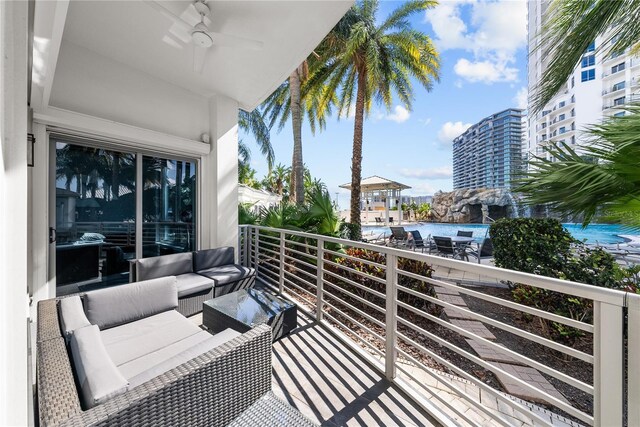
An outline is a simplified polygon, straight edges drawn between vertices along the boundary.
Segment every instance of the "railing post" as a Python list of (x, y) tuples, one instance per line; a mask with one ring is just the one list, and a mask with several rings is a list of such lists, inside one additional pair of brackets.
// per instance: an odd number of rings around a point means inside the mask
[(317, 239), (317, 271), (316, 286), (317, 290), (316, 295), (317, 299), (316, 304), (316, 320), (321, 321), (323, 317), (324, 304), (323, 287), (324, 259), (324, 240), (318, 236)]
[(387, 253), (386, 258), (386, 311), (385, 350), (385, 374), (388, 380), (393, 380), (396, 376), (396, 359), (397, 355), (396, 351), (397, 339), (396, 331), (397, 327), (397, 256), (393, 254)]
[(594, 332), (593, 336), (594, 368), (594, 427), (623, 425), (623, 314), (622, 307), (594, 300)]
[(640, 426), (640, 396), (640, 295), (632, 294), (627, 294), (628, 304), (627, 351), (627, 412), (627, 426)]
[(280, 232), (279, 265), (279, 294), (282, 294), (284, 290), (284, 272), (285, 264), (284, 260), (285, 248), (285, 237), (284, 232)]
[(259, 276), (258, 273), (258, 264), (259, 264), (258, 260), (259, 250), (258, 252), (259, 244), (259, 229), (256, 228), (254, 231), (255, 231), (254, 236), (254, 244), (253, 248), (254, 252), (254, 268), (256, 271), (256, 275)]

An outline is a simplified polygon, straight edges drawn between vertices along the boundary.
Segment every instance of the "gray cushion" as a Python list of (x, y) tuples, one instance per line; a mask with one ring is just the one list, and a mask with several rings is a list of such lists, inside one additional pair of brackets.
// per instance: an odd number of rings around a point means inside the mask
[(67, 342), (68, 343), (74, 330), (91, 325), (85, 314), (81, 299), (78, 295), (60, 299), (59, 306), (61, 328)]
[(172, 276), (158, 279), (131, 283), (85, 293), (85, 310), (89, 321), (93, 324), (98, 325), (101, 330), (131, 322), (169, 310), (178, 308), (176, 278)]
[(222, 248), (207, 249), (194, 252), (194, 269), (197, 273), (198, 271), (234, 263), (234, 249), (231, 247), (220, 247)]
[(180, 298), (205, 291), (209, 291), (213, 288), (214, 284), (213, 280), (195, 273), (189, 273), (176, 276), (178, 297)]
[(146, 280), (168, 276), (176, 276), (182, 274), (193, 272), (193, 257), (191, 252), (181, 253), (141, 259), (137, 260), (136, 265), (137, 271), (136, 280)]
[(118, 366), (158, 350), (202, 331), (197, 325), (174, 310), (172, 310), (116, 327), (101, 331), (103, 342), (106, 349), (113, 362)]
[(129, 383), (120, 372), (108, 355), (102, 342), (99, 329), (94, 325), (74, 330), (70, 342), (74, 370), (80, 386), (82, 402), (87, 409), (102, 403), (111, 398), (127, 391)]
[(185, 349), (181, 352), (155, 365), (131, 378), (129, 380), (131, 388), (135, 387), (148, 381), (170, 370), (187, 362), (192, 359), (241, 335), (240, 333), (231, 329), (227, 329), (217, 334), (212, 336), (209, 333), (202, 331), (208, 335), (207, 339), (197, 344)]
[(239, 280), (251, 274), (254, 270), (243, 266), (234, 264), (211, 268), (202, 271), (198, 271), (198, 273), (215, 281), (215, 286), (225, 285), (231, 282)]

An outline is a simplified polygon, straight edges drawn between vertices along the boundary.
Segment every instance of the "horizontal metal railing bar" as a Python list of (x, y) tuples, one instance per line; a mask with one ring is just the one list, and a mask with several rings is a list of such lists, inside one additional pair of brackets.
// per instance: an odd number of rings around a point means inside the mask
[(370, 328), (355, 319), (351, 316), (335, 306), (335, 305), (324, 303), (345, 318), (352, 322), (364, 330), (372, 336), (376, 338), (379, 342), (384, 343), (385, 337), (374, 331)]
[[(527, 390), (537, 393), (544, 397), (547, 402), (586, 422), (593, 422), (593, 419), (587, 414), (577, 409), (554, 396), (553, 396), (542, 390), (538, 389), (519, 378), (466, 351), (461, 349), (454, 345), (421, 328), (414, 325), (402, 318), (398, 318), (398, 322), (402, 323), (417, 330), (426, 336), (453, 351), (465, 357), (480, 366), (495, 373), (499, 373), (505, 376)], [(402, 333), (397, 331), (397, 336), (415, 348), (427, 355), (436, 358), (441, 363), (446, 361), (435, 353)], [(448, 362), (442, 364), (449, 367), (456, 366)], [(472, 381), (479, 382), (477, 378), (470, 376)]]
[(586, 332), (593, 333), (593, 325), (575, 320), (534, 308), (500, 298), (489, 295), (483, 293), (435, 279), (426, 277), (413, 273), (398, 269), (398, 273), (430, 284), (444, 287), (448, 289), (454, 289), (459, 292), (480, 299), (510, 308), (549, 320), (582, 330)]
[(287, 276), (287, 275), (296, 279), (300, 281), (306, 285), (312, 288), (312, 289), (316, 289), (316, 284), (314, 283), (309, 282), (306, 280), (300, 277), (296, 276), (291, 272), (284, 270), (284, 274), (286, 278)]
[[(574, 282), (505, 269), (492, 266), (462, 261), (394, 248), (326, 236), (322, 236), (323, 241), (337, 244), (365, 249), (385, 254), (393, 254), (399, 257), (416, 260), (443, 267), (460, 270), (510, 282), (526, 284), (544, 289), (595, 300), (622, 307), (625, 302), (625, 292)], [(319, 238), (315, 234), (258, 226), (252, 226), (259, 230), (272, 231), (281, 231), (291, 234), (314, 239)], [(325, 249), (325, 252), (330, 252), (341, 258), (346, 255)], [(363, 259), (353, 258), (357, 261), (367, 262)]]
[[(589, 363), (593, 363), (593, 356), (540, 336), (490, 318), (479, 314), (469, 310), (465, 310), (457, 306), (417, 292), (402, 286), (398, 285), (398, 289), (438, 305), (452, 309), (464, 313), (470, 317), (521, 337), (553, 349)], [(437, 322), (442, 322), (443, 326), (455, 330), (456, 326), (442, 320), (428, 313), (417, 310), (413, 307), (402, 302), (398, 301), (399, 306), (415, 312), (415, 313), (428, 318)]]
[[(278, 281), (274, 279), (269, 276), (265, 275), (260, 275), (261, 280), (265, 281), (265, 282), (274, 287), (277, 289), (278, 285)], [(258, 273), (259, 274), (260, 274), (259, 270)]]
[[(412, 362), (424, 372), (459, 395), (464, 396), (469, 396), (468, 400), (476, 408), (480, 410), (487, 415), (494, 421), (499, 414), (492, 412), (484, 405), (483, 405), (474, 398), (471, 397), (463, 388), (455, 386), (453, 383), (445, 382), (437, 374), (433, 372), (425, 365), (420, 361), (402, 350), (399, 350), (399, 354), (405, 357)], [(403, 367), (401, 363), (397, 363), (396, 368), (409, 377), (424, 390), (428, 393), (437, 398), (451, 409), (453, 409), (456, 414), (463, 416), (466, 421), (472, 426), (477, 424), (477, 421), (471, 421), (462, 414), (454, 407), (447, 403), (445, 399), (440, 398), (437, 393), (432, 393), (425, 384), (413, 374)], [(504, 426), (511, 427), (512, 425), (500, 416), (497, 421)]]
[[(289, 255), (286, 254), (286, 249), (285, 251), (285, 256), (284, 254), (285, 259), (288, 259), (307, 266), (316, 270), (317, 266), (293, 257)], [(287, 265), (292, 265), (289, 263), (287, 263)]]
[(366, 292), (376, 296), (384, 300), (386, 299), (386, 296), (380, 292), (366, 287), (350, 279), (348, 279), (336, 273), (330, 271), (324, 270), (324, 274), (338, 279), (339, 280), (356, 287)]
[[(384, 357), (384, 352), (383, 352), (367, 341), (363, 339), (356, 335), (358, 341), (364, 344), (372, 350), (377, 354), (382, 357)], [(347, 330), (352, 330), (342, 322), (330, 314), (325, 312), (323, 312), (323, 316), (324, 316), (335, 322)]]
[[(385, 313), (385, 309), (381, 307), (377, 306), (371, 302), (361, 297), (356, 295), (351, 292), (339, 287), (333, 283), (323, 280), (323, 283), (339, 291), (344, 293), (370, 307), (384, 314)], [(331, 295), (333, 294), (328, 294)]]
[[(262, 266), (259, 266), (258, 271), (259, 274), (263, 274), (266, 276), (265, 277), (276, 282), (277, 283), (279, 279), (277, 276), (277, 274), (271, 271), (267, 270)], [(267, 274), (264, 273), (269, 273)], [(272, 277), (275, 276), (277, 277)]]
[(258, 239), (259, 242), (263, 243), (267, 243), (274, 244), (275, 242), (280, 243), (280, 237), (279, 235), (275, 236), (262, 234), (259, 234)]
[(324, 260), (325, 265), (328, 264), (361, 276), (364, 278), (375, 281), (382, 284), (386, 284), (386, 280), (354, 269), (341, 264), (339, 264), (329, 260)]
[(295, 287), (297, 289), (309, 295), (314, 298), (315, 298), (315, 294), (307, 290), (296, 284), (287, 278), (285, 277), (284, 276), (283, 280), (290, 285)]
[[(316, 275), (317, 274), (308, 272), (290, 263), (288, 263), (284, 264), (289, 268), (291, 268), (301, 273), (311, 277), (314, 279), (316, 279)], [(285, 255), (284, 257), (286, 258), (290, 258), (289, 256)]]
[(295, 253), (299, 255), (307, 258), (311, 258), (316, 259), (316, 256), (287, 247), (285, 250), (286, 252), (290, 252)]
[[(347, 302), (341, 299), (334, 295), (328, 293), (324, 295), (329, 298), (333, 299), (337, 301), (341, 304), (346, 306), (350, 309), (356, 312), (368, 320), (380, 327), (386, 329), (385, 323), (381, 321), (361, 310)], [(332, 307), (336, 305), (325, 301), (325, 303)]]
[(309, 245), (305, 243), (298, 242), (286, 239), (286, 235), (284, 240), (286, 244), (287, 243), (291, 244), (295, 246), (299, 246), (314, 250), (314, 251), (318, 249), (317, 248), (316, 246)]
[[(551, 425), (548, 421), (544, 419), (528, 408), (512, 400), (505, 396), (498, 390), (480, 381), (476, 378), (462, 369), (433, 353), (435, 361), (447, 363), (441, 363), (446, 366), (451, 370), (459, 375), (464, 379), (468, 380), (481, 389), (489, 393), (509, 406), (524, 413), (540, 422), (544, 425)], [(413, 361), (426, 372), (430, 371), (424, 364), (408, 353), (398, 347), (398, 354), (408, 359)], [(467, 396), (472, 403), (476, 400), (475, 396), (469, 396), (464, 390), (460, 390), (460, 395)], [(397, 368), (406, 373), (406, 371), (400, 366)], [(491, 418), (493, 419), (495, 415), (491, 413)], [(451, 384), (445, 383), (450, 388)]]
[(357, 262), (361, 262), (378, 268), (383, 268), (381, 269), (386, 270), (386, 266), (383, 264), (376, 263), (376, 262), (363, 259), (352, 256), (345, 253), (341, 253), (327, 249), (325, 249), (325, 253), (329, 253), (336, 256), (340, 258), (347, 258), (353, 260)]
[(259, 246), (262, 245), (266, 245), (276, 248), (280, 249), (279, 248), (279, 244), (276, 244), (264, 241), (260, 239), (258, 239)]
[[(261, 254), (265, 252), (268, 253), (272, 254), (278, 257), (280, 256), (280, 253), (264, 247), (260, 247), (259, 250)], [(276, 261), (279, 261), (279, 259), (276, 259)]]
[(420, 315), (466, 337), (471, 338), (486, 345), (499, 352), (505, 353), (515, 359), (570, 385), (592, 395), (595, 392), (593, 386), (583, 382), (534, 360), (528, 358), (516, 352), (470, 332), (465, 329), (447, 322), (429, 314), (425, 313), (399, 301), (398, 305), (409, 310), (416, 314)]

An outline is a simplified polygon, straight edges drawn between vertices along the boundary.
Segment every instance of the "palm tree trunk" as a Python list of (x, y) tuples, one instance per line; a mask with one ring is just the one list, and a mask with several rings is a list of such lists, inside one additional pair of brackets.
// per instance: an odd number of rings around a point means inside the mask
[(296, 204), (301, 205), (304, 203), (304, 193), (303, 170), (301, 124), (302, 124), (301, 101), (301, 84), (299, 67), (292, 72), (289, 78), (289, 82), (291, 99), (291, 111), (293, 135), (293, 139), (294, 143), (293, 147), (292, 168), (290, 180), (290, 199), (294, 199)]
[(360, 240), (361, 236), (361, 229), (360, 206), (361, 184), (362, 151), (363, 133), (363, 128), (365, 96), (365, 73), (361, 70), (358, 74), (356, 105), (355, 112), (354, 133), (352, 159), (351, 199), (350, 201), (351, 221), (354, 227), (354, 239)]

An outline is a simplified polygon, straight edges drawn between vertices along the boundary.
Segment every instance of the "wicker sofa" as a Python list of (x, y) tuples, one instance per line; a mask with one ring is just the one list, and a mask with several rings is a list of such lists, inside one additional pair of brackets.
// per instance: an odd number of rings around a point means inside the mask
[(221, 334), (212, 335), (202, 330), (175, 310), (178, 306), (175, 278), (170, 277), (89, 292), (81, 296), (39, 301), (38, 310), (36, 349), (38, 417), (40, 426), (120, 426), (139, 425), (168, 426), (183, 425), (198, 426), (253, 425), (241, 420), (275, 420), (272, 425), (292, 425), (311, 426), (310, 421), (271, 394), (271, 328), (263, 324), (243, 334), (228, 330)]
[(253, 286), (255, 279), (255, 270), (234, 263), (234, 249), (230, 247), (221, 247), (219, 248), (131, 260), (130, 277), (130, 282), (147, 280), (169, 276), (176, 276), (178, 293), (178, 311), (185, 316), (190, 316), (202, 311), (202, 305), (204, 301), (235, 291)]

